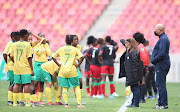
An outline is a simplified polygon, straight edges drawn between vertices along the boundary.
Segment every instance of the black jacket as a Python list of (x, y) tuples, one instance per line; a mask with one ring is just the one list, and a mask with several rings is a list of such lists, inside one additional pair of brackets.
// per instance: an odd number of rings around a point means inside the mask
[(126, 86), (132, 85), (142, 81), (143, 71), (143, 64), (140, 58), (140, 54), (135, 50), (130, 51), (132, 52), (128, 52), (128, 54), (126, 53), (125, 59), (125, 63), (126, 79)]
[(119, 65), (120, 69), (119, 74), (119, 78), (126, 77), (125, 66), (125, 60), (126, 52), (124, 52), (120, 58), (120, 67)]

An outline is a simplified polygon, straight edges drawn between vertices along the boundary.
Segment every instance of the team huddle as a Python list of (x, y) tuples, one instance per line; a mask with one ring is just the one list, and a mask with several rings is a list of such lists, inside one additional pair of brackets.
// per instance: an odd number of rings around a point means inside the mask
[[(71, 108), (68, 104), (68, 91), (69, 87), (73, 87), (77, 101), (77, 108), (85, 108), (85, 103), (82, 102), (82, 94), (83, 90), (82, 85), (82, 79), (80, 66), (85, 57), (86, 60), (85, 71), (87, 95), (88, 97), (97, 98), (103, 98), (105, 97), (114, 98), (119, 95), (115, 91), (114, 81), (113, 83), (114, 70), (113, 63), (117, 63), (114, 60), (116, 56), (115, 54), (118, 49), (118, 45), (109, 37), (106, 37), (106, 39), (100, 38), (97, 39), (92, 36), (88, 37), (87, 43), (89, 47), (82, 55), (81, 51), (81, 47), (78, 43), (78, 37), (75, 35), (66, 35), (66, 45), (59, 48), (53, 55), (50, 49), (48, 42), (45, 37), (44, 33), (39, 33), (38, 35), (34, 34), (30, 31), (25, 30), (27, 29), (23, 29), (18, 32), (12, 32), (11, 37), (12, 41), (7, 44), (3, 54), (4, 59), (6, 63), (5, 68), (7, 72), (8, 78), (10, 82), (8, 93), (8, 105), (19, 106), (28, 106), (26, 107), (35, 106), (44, 106), (45, 103), (42, 102), (44, 87), (44, 83), (46, 83), (45, 92), (47, 100), (47, 105), (61, 105), (65, 105), (65, 108)], [(109, 78), (110, 84), (110, 94), (109, 96), (105, 94), (105, 86), (106, 76), (110, 77)], [(51, 100), (51, 89), (52, 85), (55, 100), (55, 104)], [(92, 77), (91, 92), (89, 86), (89, 78)], [(36, 41), (32, 41), (32, 37), (36, 37)], [(64, 100), (64, 103), (60, 102), (62, 96)], [(36, 93), (36, 92), (38, 89), (38, 99)], [(35, 61), (33, 64), (33, 57)], [(61, 87), (60, 91), (58, 86)]]

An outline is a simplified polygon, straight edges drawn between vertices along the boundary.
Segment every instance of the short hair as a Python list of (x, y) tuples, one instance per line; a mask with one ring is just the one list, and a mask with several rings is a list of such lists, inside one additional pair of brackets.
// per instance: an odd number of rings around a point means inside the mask
[(18, 41), (20, 37), (20, 32), (16, 31), (18, 32), (14, 32), (14, 36), (16, 41)]
[(144, 35), (142, 33), (138, 32), (137, 32), (133, 34), (133, 38), (138, 42), (143, 44), (145, 41)]
[(72, 45), (71, 44), (73, 40), (73, 39), (71, 35), (66, 35), (66, 44)]
[(96, 42), (98, 40), (95, 38), (92, 40), (92, 44)]
[(103, 38), (98, 38), (97, 40), (98, 44), (100, 44), (104, 41)]
[(26, 29), (22, 29), (21, 31), (20, 29), (20, 37), (22, 38), (29, 33), (28, 32)]
[(11, 32), (11, 36), (10, 34), (11, 38), (14, 37), (14, 33), (16, 32)]
[(88, 45), (92, 44), (94, 37), (95, 36), (89, 36), (87, 39), (87, 45)]
[(109, 43), (110, 41), (111, 43), (111, 37), (110, 36), (106, 36), (105, 41)]

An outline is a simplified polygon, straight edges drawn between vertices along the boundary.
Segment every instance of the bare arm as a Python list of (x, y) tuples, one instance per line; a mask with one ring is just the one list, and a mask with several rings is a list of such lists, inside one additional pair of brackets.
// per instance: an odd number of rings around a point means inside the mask
[(83, 57), (81, 57), (77, 66), (77, 68), (79, 68), (84, 59), (84, 55)]
[(11, 57), (9, 53), (8, 55), (9, 57), (14, 64), (14, 57)]
[(85, 53), (84, 57), (90, 65), (92, 64), (88, 58), (86, 54)]
[(60, 67), (61, 67), (61, 63), (60, 65), (56, 59), (52, 57), (53, 61)]
[(101, 63), (102, 61), (102, 57), (103, 53), (101, 52), (99, 52), (98, 57), (99, 62)]
[(31, 76), (34, 76), (34, 74), (32, 62), (32, 57), (29, 57), (28, 60), (28, 62), (31, 68), (32, 74)]
[(32, 34), (37, 40), (41, 41), (42, 38), (39, 36), (31, 32), (31, 30), (27, 31)]
[(4, 59), (7, 64), (7, 54), (3, 54)]

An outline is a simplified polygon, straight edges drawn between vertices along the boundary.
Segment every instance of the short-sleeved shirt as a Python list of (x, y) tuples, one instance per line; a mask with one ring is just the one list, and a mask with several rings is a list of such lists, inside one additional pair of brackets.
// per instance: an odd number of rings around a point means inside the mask
[[(51, 74), (52, 76), (56, 70), (58, 73), (60, 68), (54, 61), (49, 61), (41, 65), (41, 68), (45, 71)], [(60, 63), (60, 61), (57, 62)]]
[(14, 57), (14, 69), (13, 67), (14, 74), (22, 75), (27, 74), (31, 74), (31, 68), (29, 64), (28, 59), (30, 57), (32, 57), (32, 48), (29, 42), (25, 41), (19, 41), (15, 43), (14, 43), (12, 47), (12, 52), (9, 54)]
[(91, 59), (92, 65), (102, 66), (100, 65), (102, 64), (100, 64), (98, 59), (98, 55), (100, 51), (100, 47), (99, 46), (95, 46), (97, 47), (90, 48), (86, 53), (87, 56), (91, 56), (93, 58)]
[[(11, 47), (13, 43), (11, 40), (10, 42), (8, 42), (3, 52), (3, 54), (7, 54), (8, 55), (9, 53)], [(8, 67), (10, 66), (8, 65), (12, 65), (12, 62), (9, 57), (10, 56), (7, 56), (7, 62), (5, 67), (8, 72), (8, 70), (12, 70), (11, 67), (12, 66)]]
[(113, 45), (109, 45), (108, 44), (101, 46), (101, 50), (99, 51), (103, 53), (102, 56), (102, 60), (103, 58), (102, 62), (102, 66), (106, 65), (109, 66), (113, 66), (113, 62), (115, 54), (115, 47), (114, 49)]
[[(90, 65), (88, 61), (86, 59), (85, 66), (85, 70), (90, 70)], [(87, 56), (87, 57), (89, 60), (90, 62), (92, 58), (90, 57), (92, 56)], [(88, 49), (84, 51), (83, 54), (84, 54), (90, 49)]]
[(59, 76), (65, 78), (71, 78), (76, 77), (78, 76), (77, 71), (77, 69), (75, 65), (75, 61), (80, 59), (83, 56), (81, 52), (76, 48), (70, 45), (66, 45), (60, 48), (54, 53), (52, 57), (56, 59), (59, 57), (60, 57), (61, 65), (60, 71), (59, 72)]
[(80, 46), (79, 44), (75, 47), (80, 50), (81, 53), (81, 44)]

